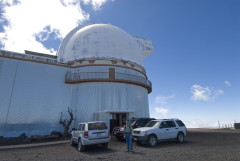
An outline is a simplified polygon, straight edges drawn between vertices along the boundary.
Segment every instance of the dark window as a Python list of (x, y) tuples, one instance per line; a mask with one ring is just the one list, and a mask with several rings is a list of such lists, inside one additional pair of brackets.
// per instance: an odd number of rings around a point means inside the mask
[(89, 123), (88, 126), (88, 130), (98, 130), (107, 129), (107, 125), (105, 123), (101, 122), (97, 123)]
[(138, 120), (137, 122), (138, 126), (142, 127), (145, 126), (146, 122), (145, 124), (145, 120)]
[(83, 124), (81, 130), (81, 131), (85, 131), (85, 124)]
[(152, 120), (146, 119), (140, 119), (136, 121), (133, 123), (133, 126), (136, 126), (143, 127), (150, 121)]
[(176, 127), (176, 123), (175, 125), (174, 121), (166, 121), (169, 128), (174, 127)]
[(152, 121), (148, 122), (145, 126), (146, 127), (152, 127), (156, 125), (157, 123), (157, 121)]
[(185, 126), (185, 124), (180, 120), (178, 120), (176, 121), (179, 126), (182, 127), (180, 126)]
[(143, 120), (143, 126), (144, 126), (151, 120)]
[(76, 129), (79, 131), (81, 131), (82, 125), (83, 124), (79, 124), (78, 128)]
[(174, 121), (163, 121), (160, 126), (160, 128), (167, 128), (176, 127), (176, 123), (175, 125)]
[(160, 128), (168, 128), (168, 125), (166, 121), (164, 121), (160, 124)]

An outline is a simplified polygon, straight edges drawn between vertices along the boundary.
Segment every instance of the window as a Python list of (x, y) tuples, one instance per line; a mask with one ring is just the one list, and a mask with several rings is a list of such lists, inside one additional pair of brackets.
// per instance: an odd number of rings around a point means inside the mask
[(174, 121), (166, 121), (169, 128), (174, 127), (176, 127), (176, 123), (175, 125)]
[(79, 124), (78, 128), (76, 129), (79, 131), (81, 131), (82, 125), (83, 124)]
[(85, 131), (85, 124), (83, 124), (81, 130), (81, 131)]
[(176, 127), (176, 123), (175, 125), (174, 121), (163, 121), (160, 126), (160, 128), (169, 128)]
[(180, 120), (178, 120), (176, 121), (179, 126), (182, 127), (180, 126), (185, 126), (185, 124)]
[(89, 123), (88, 126), (88, 130), (100, 130), (107, 129), (107, 125), (105, 123), (101, 122), (97, 123)]
[(145, 126), (146, 127), (153, 127), (159, 122), (157, 121), (152, 121), (148, 122)]
[(164, 121), (160, 124), (160, 128), (168, 128), (167, 122), (165, 121)]
[(138, 126), (143, 127), (145, 124), (144, 120), (138, 120), (137, 122)]

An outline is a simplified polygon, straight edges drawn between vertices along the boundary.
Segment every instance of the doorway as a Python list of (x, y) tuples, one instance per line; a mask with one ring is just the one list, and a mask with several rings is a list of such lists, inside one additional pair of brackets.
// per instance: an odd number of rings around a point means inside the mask
[(112, 130), (115, 126), (123, 126), (124, 125), (127, 118), (127, 113), (110, 113), (111, 115), (110, 124), (110, 128), (111, 132)]

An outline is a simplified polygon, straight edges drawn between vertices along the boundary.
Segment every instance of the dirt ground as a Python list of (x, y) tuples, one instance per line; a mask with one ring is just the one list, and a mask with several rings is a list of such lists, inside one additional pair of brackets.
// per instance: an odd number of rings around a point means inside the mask
[(131, 160), (137, 161), (138, 160), (142, 160), (149, 161), (153, 160), (170, 161), (240, 161), (240, 130), (223, 130), (218, 129), (214, 130), (210, 129), (188, 129), (188, 135), (186, 139), (185, 143), (180, 144), (175, 141), (160, 142), (155, 148), (151, 148), (146, 145), (137, 146), (134, 142), (134, 152), (126, 152), (126, 146), (124, 141), (118, 141), (113, 138), (107, 150), (102, 149), (100, 146), (89, 146), (86, 152), (78, 152), (76, 147), (73, 147), (68, 144), (55, 145), (38, 147), (30, 148), (26, 148), (6, 150), (0, 150), (0, 161), (26, 161), (30, 160), (39, 161), (81, 161), (88, 160), (86, 161), (95, 160), (120, 160), (124, 161)]

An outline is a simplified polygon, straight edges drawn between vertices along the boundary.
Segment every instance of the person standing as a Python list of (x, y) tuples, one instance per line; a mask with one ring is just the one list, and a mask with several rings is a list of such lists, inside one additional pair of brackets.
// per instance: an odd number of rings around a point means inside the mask
[(132, 132), (133, 128), (132, 127), (129, 123), (127, 119), (126, 122), (126, 123), (124, 127), (124, 131), (127, 147), (129, 153), (129, 151), (133, 152), (132, 136)]

